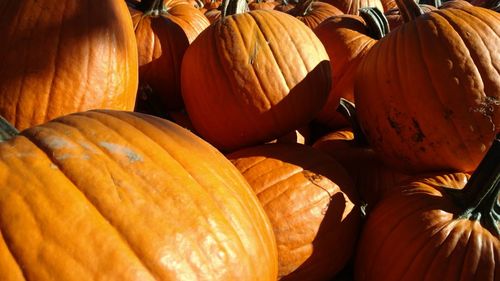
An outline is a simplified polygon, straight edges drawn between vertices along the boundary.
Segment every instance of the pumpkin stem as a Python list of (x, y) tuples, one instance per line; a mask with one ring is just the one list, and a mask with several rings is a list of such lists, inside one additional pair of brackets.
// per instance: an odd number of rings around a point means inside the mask
[(414, 0), (396, 0), (397, 7), (399, 8), (400, 12), (401, 15), (404, 21), (405, 22), (409, 22), (420, 16), (424, 14), (424, 13), (419, 6)]
[(167, 9), (166, 10), (166, 5), (164, 5), (163, 0), (143, 0), (139, 2), (132, 0), (125, 0), (128, 6), (136, 10), (142, 11), (141, 12), (145, 15), (150, 16), (157, 16), (161, 14), (166, 13)]
[(500, 236), (500, 231), (498, 225), (500, 218), (500, 205), (498, 200), (500, 192), (500, 134), (497, 134), (496, 138), (485, 156), (482, 160), (464, 188), (460, 190), (454, 189), (446, 189), (447, 193), (455, 199), (457, 204), (462, 207), (462, 213), (456, 218), (478, 220), (485, 228), (498, 237)]
[(19, 131), (9, 122), (1, 116), (0, 117), (0, 142), (3, 142), (8, 140), (19, 134)]
[(377, 40), (381, 39), (390, 32), (389, 24), (385, 16), (382, 11), (375, 7), (366, 7), (359, 9), (359, 14), (363, 19), (367, 25), (369, 32), (371, 37)]
[(297, 3), (294, 8), (293, 8), (287, 13), (293, 16), (305, 16), (310, 13), (312, 9), (312, 5), (315, 0), (302, 0)]
[(367, 139), (365, 135), (362, 130), (358, 120), (356, 109), (354, 103), (343, 98), (340, 98), (339, 105), (336, 110), (346, 118), (349, 122), (353, 131), (354, 137), (354, 142), (359, 146), (366, 146), (369, 144)]
[(246, 12), (250, 11), (246, 0), (223, 0), (221, 4), (221, 17), (224, 18), (224, 17), (237, 14)]
[(423, 4), (433, 6), (437, 8), (438, 8), (442, 5), (442, 1), (440, 0), (421, 0), (417, 3), (420, 5)]

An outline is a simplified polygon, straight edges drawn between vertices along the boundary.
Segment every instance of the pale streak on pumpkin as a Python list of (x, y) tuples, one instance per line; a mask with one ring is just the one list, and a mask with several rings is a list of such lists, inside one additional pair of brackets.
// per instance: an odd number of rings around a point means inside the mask
[[(277, 275), (277, 260), (276, 245), (270, 224), (251, 189), (235, 168), (216, 150), (184, 129), (158, 118), (132, 113), (106, 111), (75, 114), (23, 132), (21, 136), (0, 145), (0, 234), (0, 276), (14, 276), (21, 269), (25, 277), (34, 280), (51, 280), (55, 275), (60, 280), (184, 280), (275, 280)], [(133, 148), (143, 161), (131, 161), (112, 146), (120, 152), (125, 148)], [(70, 157), (58, 161), (60, 155), (80, 155), (86, 153), (90, 158), (86, 160)], [(31, 157), (3, 157), (20, 152)], [(55, 137), (60, 141), (44, 142), (45, 137)], [(59, 145), (66, 142), (70, 145)]]
[[(321, 43), (311, 30), (298, 20), (282, 12), (263, 10), (256, 10), (250, 12), (229, 16), (218, 21), (202, 32), (186, 51), (182, 64), (181, 77), (181, 85), (186, 108), (197, 131), (207, 140), (221, 149), (232, 149), (251, 143), (269, 141), (305, 124), (322, 106), (328, 94), (323, 91), (330, 87), (329, 73), (328, 56)], [(308, 93), (304, 90), (291, 91), (298, 85), (308, 89)], [(308, 82), (307, 86), (300, 84)]]
[(133, 34), (132, 22), (124, 1), (100, 0), (63, 1), (47, 0), (5, 0), (0, 5), (0, 32), (3, 42), (0, 46), (0, 86), (0, 114), (5, 117), (19, 129), (42, 123), (59, 116), (74, 112), (100, 108), (130, 110), (134, 108), (137, 85), (137, 48)]

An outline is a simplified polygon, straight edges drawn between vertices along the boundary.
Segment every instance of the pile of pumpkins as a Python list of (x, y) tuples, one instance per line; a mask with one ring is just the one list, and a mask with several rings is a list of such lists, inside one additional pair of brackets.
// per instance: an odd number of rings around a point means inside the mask
[(457, 0), (417, 3), (412, 0), (301, 0), (297, 1), (247, 0), (3, 0), (0, 4), (0, 156), (0, 280), (265, 280), (358, 281), (384, 280), (495, 281), (500, 278), (500, 8), (499, 1)]

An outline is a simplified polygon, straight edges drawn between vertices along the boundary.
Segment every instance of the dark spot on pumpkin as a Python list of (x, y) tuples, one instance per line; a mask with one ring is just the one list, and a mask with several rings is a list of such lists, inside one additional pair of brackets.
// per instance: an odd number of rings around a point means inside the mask
[(426, 148), (424, 146), (420, 146), (419, 149), (420, 151), (425, 153), (426, 152)]
[(450, 120), (454, 112), (453, 111), (449, 109), (445, 109), (444, 112), (444, 117), (446, 120)]
[(389, 116), (388, 119), (388, 121), (391, 127), (395, 130), (397, 134), (401, 134), (401, 126)]
[(416, 131), (414, 135), (413, 133), (412, 139), (413, 141), (418, 142), (423, 142), (424, 138), (425, 140), (425, 135), (422, 131), (418, 122), (418, 121), (413, 118), (412, 119), (413, 126)]

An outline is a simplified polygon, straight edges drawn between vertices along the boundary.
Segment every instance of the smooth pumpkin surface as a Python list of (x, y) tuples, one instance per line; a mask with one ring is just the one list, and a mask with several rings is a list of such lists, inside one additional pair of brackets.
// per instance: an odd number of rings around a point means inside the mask
[(352, 182), (346, 172), (336, 161), (317, 150), (305, 145), (293, 144), (268, 144), (244, 149), (226, 155), (241, 172), (256, 193), (272, 223), (278, 246), (279, 274), (281, 280), (329, 280), (343, 268), (353, 253), (360, 225), (360, 213)]
[(496, 133), (500, 132), (500, 73), (500, 54), (496, 46), (500, 46), (500, 14), (486, 9), (473, 7), (458, 9), (440, 9), (416, 17), (393, 31), (374, 45), (359, 66), (355, 84), (355, 99), (360, 123), (371, 144), (386, 162), (409, 171), (438, 171), (442, 170), (473, 171), (491, 144)]
[(201, 136), (219, 149), (229, 151), (245, 146), (266, 142), (281, 136), (308, 123), (325, 103), (331, 84), (329, 58), (322, 44), (310, 29), (297, 19), (282, 12), (271, 10), (256, 10), (224, 17), (203, 31), (188, 48), (183, 59), (181, 73), (181, 89), (186, 108), (194, 126)]
[(2, 39), (0, 46), (0, 114), (19, 129), (24, 129), (65, 114), (92, 109), (108, 109), (133, 110), (135, 101), (138, 82), (137, 49), (131, 19), (124, 1), (104, 0), (83, 0), (79, 1), (59, 0), (8, 0), (0, 2), (0, 35)]
[(155, 280), (276, 280), (277, 272), (276, 245), (271, 226), (257, 198), (245, 180), (229, 161), (214, 148), (184, 129), (168, 121), (142, 114), (116, 111), (92, 111), (62, 117), (46, 124), (28, 129), (9, 141), (0, 144), (0, 275), (2, 280)]

